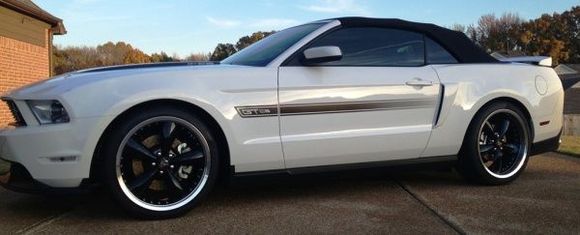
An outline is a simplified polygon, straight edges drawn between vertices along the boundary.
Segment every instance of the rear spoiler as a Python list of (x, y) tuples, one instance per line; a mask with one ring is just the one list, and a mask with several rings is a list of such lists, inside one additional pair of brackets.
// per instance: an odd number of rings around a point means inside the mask
[(509, 62), (526, 63), (531, 64), (548, 67), (552, 67), (552, 59), (551, 57), (541, 56), (523, 56), (521, 57), (517, 57), (503, 58), (499, 59), (500, 61)]

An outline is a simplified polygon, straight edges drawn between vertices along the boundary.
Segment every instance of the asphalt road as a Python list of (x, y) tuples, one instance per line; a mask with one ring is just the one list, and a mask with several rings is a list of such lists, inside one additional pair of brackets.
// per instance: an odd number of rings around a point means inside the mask
[(525, 173), (515, 182), (506, 186), (487, 187), (468, 185), (452, 171), (431, 171), (401, 170), (397, 173), (387, 169), (380, 171), (340, 173), (238, 180), (228, 188), (218, 188), (207, 201), (188, 214), (178, 219), (159, 221), (138, 221), (127, 216), (103, 193), (82, 196), (49, 198), (19, 194), (0, 190), (0, 233), (88, 234), (103, 233), (208, 233), (231, 234), (344, 233), (366, 234), (371, 233), (433, 234), (476, 233), (499, 233), (580, 234), (580, 159), (556, 154), (545, 154), (531, 159)]

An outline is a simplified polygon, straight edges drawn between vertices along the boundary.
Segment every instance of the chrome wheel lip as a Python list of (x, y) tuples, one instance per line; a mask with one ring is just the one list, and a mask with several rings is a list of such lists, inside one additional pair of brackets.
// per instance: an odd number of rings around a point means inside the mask
[[(211, 156), (208, 142), (199, 129), (187, 121), (176, 117), (168, 116), (160, 116), (144, 120), (146, 121), (141, 122), (129, 131), (120, 144), (116, 156), (116, 165), (115, 165), (117, 181), (124, 195), (136, 205), (140, 207), (148, 210), (161, 212), (174, 210), (182, 207), (186, 205), (194, 199), (200, 194), (208, 180), (211, 167)], [(143, 201), (134, 195), (128, 187), (123, 179), (121, 169), (121, 162), (123, 151), (129, 140), (139, 129), (150, 124), (162, 121), (172, 121), (181, 124), (193, 132), (203, 148), (204, 156), (206, 162), (201, 179), (192, 192), (177, 202), (165, 205), (157, 205), (148, 203)]]
[[(478, 140), (477, 149), (479, 160), (486, 172), (496, 178), (503, 179), (509, 178), (516, 174), (520, 171), (524, 164), (528, 156), (529, 142), (529, 134), (524, 126), (525, 124), (521, 117), (517, 113), (512, 110), (508, 109), (498, 109), (488, 115), (480, 127), (477, 136)], [(481, 154), (479, 140), (481, 137), (484, 128), (489, 119), (500, 113), (505, 113), (510, 115), (515, 118), (518, 122), (522, 131), (523, 141), (521, 144), (520, 150), (523, 145), (523, 151), (519, 155), (517, 160), (519, 161), (515, 167), (509, 172), (505, 174), (499, 174), (492, 171), (489, 168), (485, 163)]]

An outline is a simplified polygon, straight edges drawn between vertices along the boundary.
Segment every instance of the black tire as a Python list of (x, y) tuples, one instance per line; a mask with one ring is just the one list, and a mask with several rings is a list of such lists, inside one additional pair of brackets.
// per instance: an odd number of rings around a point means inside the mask
[(458, 172), (470, 182), (487, 185), (500, 185), (509, 183), (516, 179), (524, 170), (527, 164), (531, 144), (531, 140), (529, 122), (521, 109), (517, 106), (508, 102), (499, 101), (485, 106), (476, 114), (469, 127), (465, 136), (459, 155), (457, 167)]
[(142, 109), (127, 116), (119, 122), (105, 139), (102, 152), (104, 180), (113, 197), (127, 212), (136, 217), (144, 219), (163, 219), (177, 217), (189, 211), (207, 196), (215, 184), (218, 174), (220, 154), (215, 136), (207, 125), (195, 115), (170, 106)]

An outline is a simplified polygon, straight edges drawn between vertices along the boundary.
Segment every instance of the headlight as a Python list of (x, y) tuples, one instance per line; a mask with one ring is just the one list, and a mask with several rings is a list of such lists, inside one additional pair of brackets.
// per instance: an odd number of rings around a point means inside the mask
[(70, 121), (69, 115), (68, 114), (63, 106), (59, 101), (55, 100), (28, 100), (27, 102), (30, 108), (41, 125), (42, 124), (47, 124), (66, 123)]

